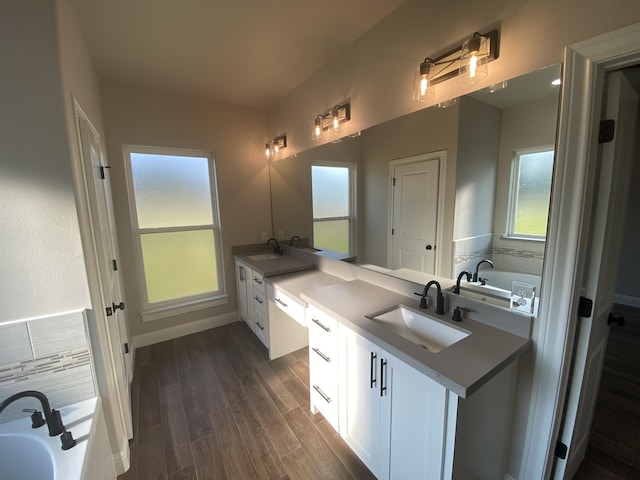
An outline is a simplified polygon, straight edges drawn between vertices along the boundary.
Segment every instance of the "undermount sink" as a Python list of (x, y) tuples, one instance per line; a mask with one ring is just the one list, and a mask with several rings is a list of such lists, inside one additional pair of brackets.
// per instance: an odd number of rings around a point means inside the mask
[(397, 305), (388, 309), (365, 316), (375, 322), (386, 327), (398, 335), (434, 353), (439, 352), (453, 344), (467, 337), (471, 332), (449, 324), (403, 305)]
[(254, 261), (262, 261), (274, 259), (279, 258), (280, 256), (276, 254), (268, 253), (260, 253), (262, 254), (249, 255), (247, 258)]

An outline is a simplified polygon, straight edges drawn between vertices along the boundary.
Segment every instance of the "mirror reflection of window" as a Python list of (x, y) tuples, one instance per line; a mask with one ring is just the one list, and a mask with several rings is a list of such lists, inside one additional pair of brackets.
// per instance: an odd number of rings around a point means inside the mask
[(353, 192), (354, 166), (350, 164), (324, 164), (312, 166), (313, 239), (315, 248), (327, 249), (347, 254), (353, 254), (353, 231), (354, 225)]
[(554, 151), (552, 147), (515, 151), (513, 160), (511, 190), (507, 236), (514, 237), (544, 240), (546, 235), (554, 157)]

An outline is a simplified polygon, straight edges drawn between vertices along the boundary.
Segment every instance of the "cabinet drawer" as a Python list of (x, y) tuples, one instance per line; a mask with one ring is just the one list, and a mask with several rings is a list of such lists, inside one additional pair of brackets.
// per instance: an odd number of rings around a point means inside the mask
[(263, 311), (266, 312), (267, 306), (266, 301), (266, 297), (264, 293), (265, 292), (259, 292), (254, 289), (253, 294), (253, 300), (255, 308)]
[(273, 301), (277, 307), (303, 326), (306, 326), (305, 317), (305, 307), (298, 301), (278, 287), (269, 283), (267, 286), (267, 295), (269, 300)]
[(317, 347), (325, 354), (337, 359), (337, 321), (334, 319), (311, 307), (307, 309), (307, 324), (309, 331), (309, 338), (310, 354), (312, 348)]
[(256, 309), (254, 313), (254, 330), (257, 336), (268, 349), (269, 347), (269, 323), (267, 314), (263, 310)]
[(262, 293), (263, 295), (265, 292), (265, 282), (262, 274), (258, 272), (254, 271), (253, 270), (252, 280), (253, 288), (254, 292), (258, 291)]
[(336, 430), (338, 430), (338, 405), (337, 392), (325, 391), (325, 387), (312, 382), (311, 381), (310, 394), (310, 398), (311, 406), (321, 413), (332, 426)]

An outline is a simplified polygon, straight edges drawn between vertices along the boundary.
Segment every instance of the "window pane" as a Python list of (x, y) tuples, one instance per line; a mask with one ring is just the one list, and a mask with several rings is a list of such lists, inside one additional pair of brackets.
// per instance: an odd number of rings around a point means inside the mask
[(345, 167), (317, 166), (312, 166), (312, 184), (313, 218), (342, 217), (349, 216), (349, 169)]
[(518, 188), (515, 210), (514, 234), (545, 236), (546, 234), (551, 186), (554, 151), (547, 151), (538, 153), (522, 154), (519, 158), (519, 165)]
[(332, 221), (314, 222), (314, 246), (318, 248), (323, 248), (347, 254), (349, 254), (349, 220), (336, 220)]
[(136, 153), (131, 153), (131, 166), (139, 228), (151, 228), (198, 225), (211, 225), (213, 221), (210, 187), (209, 162), (208, 158)]
[(195, 231), (141, 234), (141, 242), (145, 276), (149, 303), (175, 299), (181, 297), (195, 295), (218, 290), (218, 285), (215, 249), (214, 234), (212, 230), (199, 230)]

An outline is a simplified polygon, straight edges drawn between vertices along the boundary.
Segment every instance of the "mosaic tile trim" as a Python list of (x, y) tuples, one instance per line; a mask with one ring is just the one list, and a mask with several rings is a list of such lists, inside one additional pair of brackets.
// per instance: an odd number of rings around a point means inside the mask
[(544, 252), (537, 252), (529, 250), (521, 250), (509, 248), (499, 247), (494, 247), (491, 252), (495, 255), (506, 255), (515, 257), (520, 258), (527, 258), (539, 260), (544, 260)]
[(471, 252), (457, 256), (456, 256), (454, 260), (456, 265), (462, 263), (474, 260), (490, 257), (492, 253), (492, 248), (480, 250), (473, 252)]
[(90, 356), (88, 347), (83, 347), (64, 352), (60, 352), (46, 356), (33, 360), (28, 360), (0, 366), (0, 387), (36, 378), (43, 375), (70, 370), (76, 368), (90, 365)]

